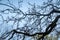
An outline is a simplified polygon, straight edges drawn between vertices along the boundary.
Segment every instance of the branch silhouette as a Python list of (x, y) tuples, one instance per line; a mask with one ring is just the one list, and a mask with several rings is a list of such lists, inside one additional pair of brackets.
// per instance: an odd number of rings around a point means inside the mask
[[(10, 31), (10, 32), (4, 33), (5, 35), (3, 35), (0, 38), (3, 38), (3, 39), (7, 38), (10, 34), (12, 34), (8, 40), (10, 40), (11, 38), (13, 38), (14, 35), (15, 34), (17, 33), (17, 34), (22, 34), (27, 36), (34, 36), (38, 34), (38, 35), (43, 35), (38, 39), (37, 40), (39, 40), (45, 37), (43, 37), (51, 33), (53, 29), (56, 27), (57, 24), (56, 24), (58, 21), (60, 17), (60, 15), (59, 15), (54, 19), (54, 21), (53, 20), (51, 24), (48, 25), (48, 27), (46, 28), (45, 32), (34, 33), (34, 34), (31, 34), (27, 32), (25, 33), (25, 32), (18, 31), (18, 29), (14, 29)], [(0, 5), (5, 5), (5, 6), (11, 7), (12, 9), (5, 9), (5, 10), (2, 10), (3, 13), (4, 11), (8, 10), (8, 11), (13, 11), (14, 12), (14, 11), (17, 11), (17, 13), (20, 13), (21, 12), (24, 16), (31, 15), (31, 16), (36, 15), (36, 16), (48, 16), (54, 13), (58, 14), (57, 13), (60, 13), (60, 10), (59, 10), (60, 8), (57, 7), (57, 6), (54, 6), (54, 5), (50, 4), (47, 5), (48, 5), (42, 8), (46, 8), (47, 6), (52, 6), (53, 8), (52, 11), (49, 12), (48, 14), (40, 14), (39, 12), (36, 12), (36, 14), (25, 14), (20, 9), (15, 8), (6, 4), (0, 3)], [(10, 19), (9, 21), (13, 19)], [(19, 20), (19, 19), (16, 19), (16, 20)], [(19, 10), (17, 11), (17, 10)], [(18, 11), (20, 11), (18, 12)], [(56, 8), (56, 9), (55, 8)], [(12, 10), (13, 9), (13, 10)], [(58, 10), (57, 9), (58, 9)]]
[[(45, 36), (51, 33), (54, 27), (55, 28), (57, 24), (56, 23), (57, 23), (57, 21), (59, 20), (60, 17), (60, 15), (57, 16), (56, 18), (54, 19), (54, 21), (53, 20), (51, 24), (49, 24), (49, 26), (46, 28), (45, 32), (35, 33), (34, 34), (24, 33), (24, 32), (17, 31), (17, 29), (13, 29), (13, 30), (11, 30), (10, 32), (7, 32), (7, 34), (12, 33), (12, 36), (9, 39), (11, 39), (14, 36), (15, 33), (18, 33), (18, 34), (23, 34), (27, 36), (34, 36), (38, 34), (38, 35), (44, 35), (37, 40), (40, 40), (41, 38), (44, 38), (44, 36)], [(60, 13), (60, 11), (57, 10), (53, 10), (52, 13)], [(51, 14), (51, 13), (50, 13)], [(13, 32), (13, 33), (12, 32)]]

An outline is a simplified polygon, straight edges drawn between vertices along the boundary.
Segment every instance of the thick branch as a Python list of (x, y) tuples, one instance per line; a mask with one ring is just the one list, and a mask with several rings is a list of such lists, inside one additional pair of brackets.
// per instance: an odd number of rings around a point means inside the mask
[(53, 28), (55, 28), (57, 24), (56, 24), (59, 18), (60, 18), (60, 14), (59, 16), (57, 16), (53, 22), (47, 27), (45, 32), (42, 37), (37, 40), (39, 40), (40, 39), (45, 37), (43, 36), (45, 36), (52, 32)]

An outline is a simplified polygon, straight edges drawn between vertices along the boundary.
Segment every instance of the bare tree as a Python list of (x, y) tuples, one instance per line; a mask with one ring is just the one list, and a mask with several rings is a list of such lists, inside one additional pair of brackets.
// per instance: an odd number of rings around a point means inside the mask
[[(6, 6), (7, 8), (2, 10), (0, 10), (0, 16), (2, 21), (1, 21), (0, 25), (4, 25), (4, 24), (8, 25), (9, 24), (10, 25), (11, 23), (11, 26), (6, 27), (5, 26), (6, 30), (4, 32), (0, 33), (1, 34), (0, 37), (1, 40), (12, 40), (10, 39), (15, 40), (21, 40), (19, 39), (24, 40), (26, 39), (24, 38), (31, 37), (35, 37), (36, 39), (37, 40), (44, 40), (44, 37), (54, 31), (58, 32), (57, 31), (56, 29), (58, 28), (56, 28), (58, 25), (58, 23), (60, 16), (59, 12), (60, 14), (60, 6), (59, 8), (60, 4), (59, 5), (60, 1), (58, 0), (57, 2), (53, 3), (53, 2), (57, 0), (47, 0), (47, 2), (43, 2), (43, 6), (38, 5), (37, 7), (35, 3), (34, 4), (28, 3), (31, 7), (32, 5), (32, 8), (29, 8), (27, 12), (25, 13), (20, 9), (21, 5), (21, 3), (24, 1), (20, 0), (17, 0), (18, 6), (17, 8), (13, 3), (13, 2), (10, 1), (12, 0), (7, 0), (8, 4), (4, 3), (0, 3), (0, 5)], [(3, 28), (5, 27), (4, 26), (2, 26)], [(8, 16), (6, 17), (3, 16)], [(0, 0), (2, 1), (4, 0)], [(8, 7), (9, 7), (10, 8), (8, 8)], [(10, 28), (10, 29), (9, 30), (9, 28)], [(31, 38), (31, 40), (32, 40), (32, 39)]]

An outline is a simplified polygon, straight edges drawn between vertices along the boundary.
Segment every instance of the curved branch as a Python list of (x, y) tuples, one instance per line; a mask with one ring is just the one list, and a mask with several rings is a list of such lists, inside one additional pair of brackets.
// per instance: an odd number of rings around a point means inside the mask
[[(38, 39), (40, 39), (49, 34), (49, 32), (50, 34), (53, 29), (54, 28), (55, 28), (57, 24), (56, 24), (58, 20), (60, 17), (60, 15), (58, 15), (51, 24), (47, 27), (45, 32), (38, 33), (32, 34), (27, 33), (19, 32), (16, 30), (11, 30), (15, 32), (13, 33), (23, 34), (27, 36), (35, 36), (36, 34), (40, 35), (44, 35), (40, 38)], [(53, 13), (60, 13), (60, 11), (58, 10), (53, 9), (50, 13), (50, 14)]]
[[(58, 16), (57, 16), (53, 22), (47, 27), (45, 32), (38, 33), (32, 34), (22, 32), (18, 31), (16, 30), (18, 29), (15, 29), (7, 33), (11, 33), (13, 34), (12, 35), (10, 39), (14, 36), (15, 33), (27, 35), (25, 36), (34, 36), (38, 34), (39, 35), (44, 35), (42, 37), (38, 39), (38, 40), (42, 38), (50, 33), (52, 33), (50, 32), (54, 29), (52, 28), (55, 28), (57, 24), (56, 23), (60, 17), (60, 15)], [(49, 28), (50, 28), (50, 29), (49, 30)], [(12, 33), (12, 32), (13, 32), (14, 33)]]
[(38, 39), (38, 40), (42, 38), (44, 38), (44, 36), (45, 36), (52, 32), (52, 31), (56, 26), (58, 24), (56, 24), (60, 17), (60, 15), (58, 15), (50, 25), (46, 28), (45, 32), (42, 37)]
[(24, 14), (27, 15), (31, 15), (42, 16), (48, 16), (54, 13), (60, 13), (60, 10), (57, 10), (53, 8), (53, 10), (47, 14), (43, 14), (36, 12), (36, 14)]
[(9, 7), (13, 9), (15, 9), (15, 8), (9, 5), (2, 3), (0, 3), (0, 5), (3, 5)]
[[(14, 36), (15, 33), (27, 35), (26, 36), (34, 36), (38, 34), (38, 35), (43, 35), (42, 37), (37, 40), (40, 40), (41, 38), (44, 38), (44, 36), (48, 35), (49, 33), (51, 33), (51, 31), (53, 30), (53, 28), (55, 28), (57, 24), (56, 24), (60, 17), (60, 15), (57, 16), (54, 20), (46, 29), (45, 32), (35, 33), (35, 34), (24, 33), (24, 32), (17, 31), (17, 29), (14, 29), (9, 32), (8, 32), (8, 34), (12, 33), (12, 36), (9, 39), (11, 39)], [(40, 13), (36, 12), (36, 14), (25, 14), (26, 15), (48, 16), (54, 13), (60, 13), (60, 10), (57, 10), (53, 8), (53, 10), (49, 13), (48, 14), (40, 14)], [(5, 6), (11, 7), (11, 8), (16, 9), (13, 7), (2, 3), (0, 3), (0, 5), (5, 5)], [(17, 9), (24, 14), (21, 10)], [(49, 6), (48, 4), (47, 6)], [(50, 4), (51, 5), (51, 4)], [(53, 5), (52, 5), (53, 6)], [(57, 7), (56, 7), (57, 8)], [(13, 32), (13, 33), (12, 32)]]

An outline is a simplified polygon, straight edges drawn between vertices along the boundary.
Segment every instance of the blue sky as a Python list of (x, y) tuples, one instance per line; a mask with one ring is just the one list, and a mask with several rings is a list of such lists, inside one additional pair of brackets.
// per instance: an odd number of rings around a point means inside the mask
[[(28, 8), (32, 7), (28, 5), (28, 1), (29, 3), (34, 4), (35, 3), (36, 5), (41, 5), (43, 2), (44, 0), (42, 1), (42, 0), (23, 0), (22, 7), (20, 8), (23, 11), (26, 12)], [(10, 0), (12, 4), (13, 3), (18, 8), (18, 4), (17, 4), (18, 0), (12, 0), (12, 1)], [(1, 3), (5, 3), (8, 4), (8, 1), (6, 0), (2, 0)], [(7, 8), (6, 6), (5, 7), (3, 6), (3, 7), (0, 5), (0, 8), (2, 8), (2, 9)], [(3, 7), (4, 7), (4, 8)]]
[(28, 2), (32, 4), (36, 3), (34, 4), (39, 5), (41, 5), (43, 1), (41, 0), (24, 0), (23, 3), (23, 9), (22, 7), (23, 11), (28, 10), (26, 9), (32, 6), (28, 5)]
[[(20, 9), (24, 12), (26, 12), (28, 9), (29, 8), (32, 6), (28, 5), (28, 2), (32, 4), (36, 3), (34, 4), (38, 5), (42, 5), (43, 1), (47, 1), (45, 0), (41, 1), (43, 0), (23, 0), (22, 7)], [(18, 8), (18, 3), (17, 5), (18, 0), (11, 0), (13, 1), (9, 0)], [(4, 9), (9, 7), (3, 6), (0, 5), (0, 9)], [(1, 3), (3, 3), (8, 4), (7, 0), (2, 0)], [(3, 15), (5, 18), (6, 16), (5, 14), (5, 16)], [(22, 23), (21, 24), (23, 27)], [(23, 22), (24, 22), (24, 21), (23, 20)], [(5, 25), (4, 24), (4, 26), (5, 26)]]

